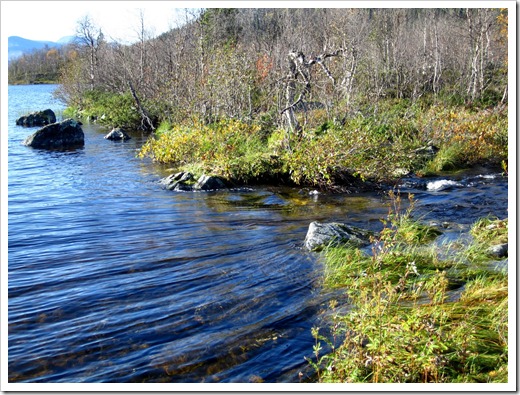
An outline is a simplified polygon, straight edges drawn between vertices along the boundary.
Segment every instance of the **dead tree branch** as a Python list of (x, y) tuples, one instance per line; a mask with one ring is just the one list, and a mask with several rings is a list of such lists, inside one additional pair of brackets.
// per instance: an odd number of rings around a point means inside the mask
[(155, 128), (151, 119), (148, 113), (144, 107), (143, 107), (139, 98), (137, 95), (135, 90), (129, 78), (128, 80), (128, 84), (130, 91), (138, 109), (139, 113), (141, 116), (141, 125), (144, 130), (150, 130), (154, 132)]
[[(308, 62), (305, 58), (305, 55), (300, 51), (293, 50), (288, 53), (288, 66), (289, 71), (286, 78), (287, 82), (286, 93), (286, 107), (280, 111), (280, 115), (285, 115), (291, 131), (299, 135), (302, 129), (295, 115), (295, 109), (298, 104), (302, 104), (305, 112), (305, 98), (311, 91), (312, 87), (310, 73), (311, 67), (315, 64), (319, 64), (328, 78), (332, 80), (334, 86), (336, 82), (334, 77), (324, 62), (327, 58), (338, 56), (345, 51), (342, 47), (331, 53), (322, 54), (312, 58)], [(296, 89), (296, 83), (299, 78), (304, 86), (297, 99), (295, 101)]]

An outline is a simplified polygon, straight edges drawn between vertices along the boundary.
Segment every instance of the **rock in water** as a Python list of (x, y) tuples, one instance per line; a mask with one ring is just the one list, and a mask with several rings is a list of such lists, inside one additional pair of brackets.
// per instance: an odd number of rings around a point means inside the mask
[(160, 180), (160, 183), (166, 188), (164, 189), (179, 191), (190, 191), (193, 189), (192, 186), (187, 184), (189, 182), (193, 180), (193, 175), (188, 172), (178, 172), (180, 173), (172, 174), (165, 178)]
[(34, 148), (56, 149), (63, 148), (67, 148), (82, 147), (84, 144), (84, 134), (81, 128), (80, 123), (72, 119), (67, 119), (59, 123), (53, 123), (43, 127), (25, 139), (23, 144)]
[(505, 244), (501, 244), (495, 245), (489, 248), (487, 252), (491, 255), (497, 258), (501, 258), (509, 256), (508, 255), (508, 243), (503, 243)]
[(121, 128), (113, 128), (104, 138), (109, 140), (118, 141), (120, 140), (125, 141), (131, 139), (131, 137)]
[(307, 249), (313, 251), (318, 251), (327, 246), (349, 245), (355, 247), (363, 247), (369, 245), (370, 241), (371, 232), (355, 227), (340, 223), (326, 223), (312, 222), (309, 227), (304, 244)]
[(202, 175), (193, 186), (192, 183), (194, 179), (192, 174), (188, 172), (178, 172), (180, 173), (173, 174), (159, 181), (167, 190), (182, 191), (198, 191), (202, 190), (206, 191), (215, 190), (226, 188), (225, 183), (219, 177)]
[(226, 187), (223, 181), (219, 178), (214, 176), (210, 176), (202, 175), (198, 180), (195, 186), (194, 185), (194, 189), (199, 190), (214, 190), (226, 188)]
[(51, 124), (56, 122), (56, 117), (54, 112), (50, 109), (45, 109), (47, 110), (34, 112), (27, 115), (21, 117), (16, 120), (16, 125), (27, 127), (42, 126)]

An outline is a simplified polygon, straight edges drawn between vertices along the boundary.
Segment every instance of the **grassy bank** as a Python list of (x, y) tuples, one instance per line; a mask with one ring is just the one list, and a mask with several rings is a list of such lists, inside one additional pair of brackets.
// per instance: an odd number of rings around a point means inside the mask
[[(313, 328), (315, 340), (314, 358), (308, 361), (315, 367), (320, 382), (370, 382), (374, 383), (413, 382), (508, 382), (508, 273), (494, 268), (488, 250), (491, 245), (507, 242), (507, 220), (485, 219), (478, 221), (471, 229), (472, 239), (471, 243), (453, 242), (443, 246), (442, 251), (428, 242), (437, 235), (436, 231), (411, 219), (411, 209), (401, 214), (399, 196), (393, 196), (392, 207), (384, 228), (375, 243), (371, 255), (355, 249), (331, 248), (326, 253), (325, 287), (344, 287), (352, 307), (346, 314), (344, 308), (333, 301), (330, 307), (335, 312), (329, 328)], [(322, 347), (326, 342), (331, 352), (323, 354)]]
[[(356, 176), (359, 180), (389, 181), (409, 172), (427, 176), (440, 171), (467, 167), (477, 164), (499, 164), (507, 159), (508, 130), (507, 125), (507, 108), (480, 109), (457, 105), (435, 104), (424, 101), (388, 100), (373, 106), (365, 106), (340, 120), (331, 121), (325, 110), (319, 109), (300, 115), (307, 125), (299, 135), (272, 126), (267, 115), (251, 122), (227, 119), (211, 124), (189, 121), (182, 125), (172, 125), (164, 121), (140, 152), (141, 157), (148, 156), (159, 162), (168, 163), (182, 170), (208, 173), (245, 183), (263, 180), (290, 180), (293, 184), (330, 188), (345, 182), (345, 174)], [(426, 148), (438, 148), (436, 155), (428, 154)]]

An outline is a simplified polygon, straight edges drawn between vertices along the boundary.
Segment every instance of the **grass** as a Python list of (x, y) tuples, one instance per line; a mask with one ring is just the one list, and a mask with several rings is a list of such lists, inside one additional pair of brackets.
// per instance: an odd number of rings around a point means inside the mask
[[(325, 256), (326, 265), (325, 286), (345, 288), (351, 308), (345, 315), (344, 307), (332, 302), (333, 319), (328, 328), (313, 328), (312, 333), (315, 339), (314, 357), (307, 360), (315, 368), (319, 382), (370, 382), (374, 383), (419, 382), (508, 382), (508, 282), (506, 273), (489, 269), (482, 260), (474, 260), (468, 249), (485, 250), (492, 244), (507, 241), (507, 220), (487, 219), (478, 221), (472, 228), (473, 241), (468, 245), (461, 243), (447, 247), (453, 251), (440, 257), (429, 243), (434, 235), (423, 237), (419, 235), (425, 233), (424, 225), (409, 227), (413, 221), (410, 209), (401, 214), (399, 197), (394, 195), (387, 219), (383, 221), (385, 227), (374, 242), (371, 255), (354, 248), (333, 248), (327, 250)], [(402, 223), (419, 234), (411, 237), (412, 230), (403, 231), (399, 228)], [(324, 342), (331, 351), (322, 355)], [(464, 283), (464, 287), (454, 294), (453, 289)]]

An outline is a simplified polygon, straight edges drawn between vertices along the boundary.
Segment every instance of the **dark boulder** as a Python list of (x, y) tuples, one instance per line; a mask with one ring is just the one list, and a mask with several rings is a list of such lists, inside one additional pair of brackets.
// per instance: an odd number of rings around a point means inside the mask
[(125, 141), (131, 139), (131, 137), (121, 128), (114, 128), (105, 136), (103, 137), (106, 139), (116, 141)]
[(180, 173), (173, 174), (159, 181), (167, 190), (184, 191), (205, 191), (216, 190), (226, 188), (224, 181), (218, 177), (202, 175), (195, 183), (194, 180), (194, 176), (188, 172), (178, 172)]
[(16, 120), (16, 125), (27, 127), (43, 126), (51, 124), (56, 122), (56, 117), (54, 112), (50, 109), (45, 109), (47, 110), (34, 112), (27, 115), (21, 117)]
[(352, 226), (340, 223), (328, 223), (312, 222), (309, 227), (304, 244), (307, 249), (313, 251), (318, 251), (328, 246), (334, 246), (345, 245), (359, 248), (367, 246), (370, 244), (370, 240), (371, 232)]
[(194, 188), (187, 183), (194, 180), (193, 175), (188, 172), (178, 172), (180, 173), (173, 174), (161, 180), (160, 182), (165, 188), (169, 190), (182, 191), (190, 191)]
[(195, 190), (202, 190), (206, 191), (211, 190), (216, 190), (226, 188), (226, 186), (222, 180), (219, 177), (213, 176), (202, 175), (198, 180), (194, 187)]
[(81, 128), (80, 123), (72, 119), (67, 119), (58, 123), (53, 123), (45, 126), (26, 138), (23, 142), (24, 145), (36, 148), (54, 149), (83, 147), (84, 143), (84, 134)]

